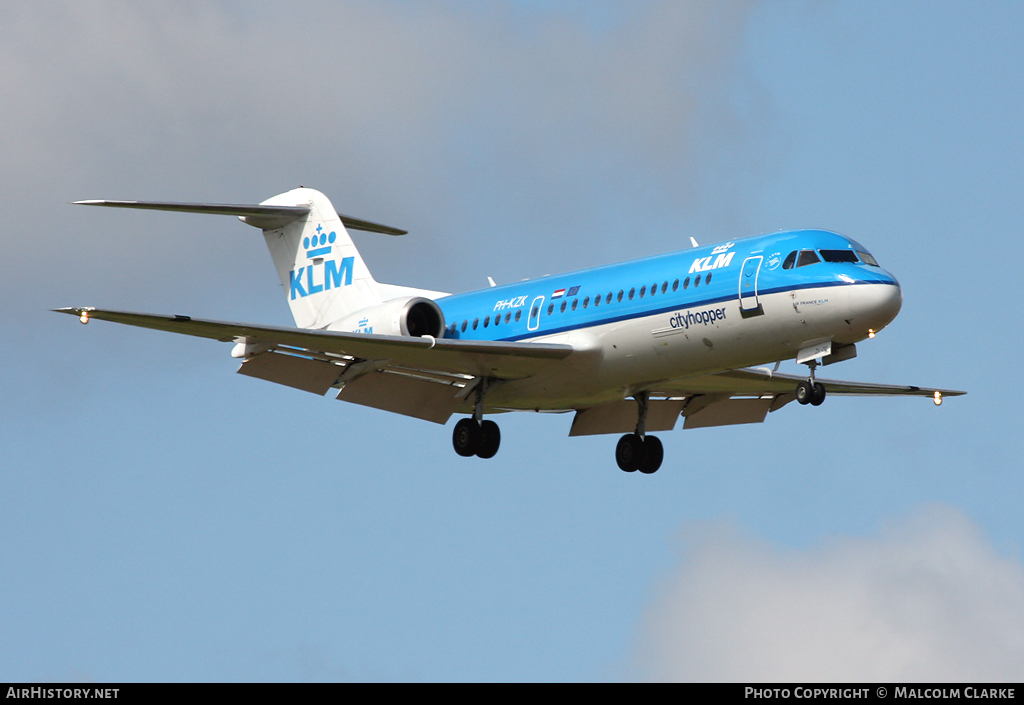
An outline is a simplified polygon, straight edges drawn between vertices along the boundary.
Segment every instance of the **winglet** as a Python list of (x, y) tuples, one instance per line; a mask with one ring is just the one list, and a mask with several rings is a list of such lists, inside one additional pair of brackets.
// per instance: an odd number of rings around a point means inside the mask
[(691, 243), (693, 248), (696, 248), (700, 246), (693, 236), (690, 237), (690, 241)]

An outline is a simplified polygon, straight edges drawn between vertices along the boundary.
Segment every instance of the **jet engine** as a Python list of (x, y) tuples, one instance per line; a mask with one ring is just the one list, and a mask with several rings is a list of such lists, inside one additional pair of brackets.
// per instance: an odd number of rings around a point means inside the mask
[(444, 336), (445, 325), (443, 312), (434, 301), (421, 297), (404, 297), (387, 301), (377, 305), (361, 309), (330, 325), (326, 328), (332, 331), (415, 337), (429, 336), (440, 338)]

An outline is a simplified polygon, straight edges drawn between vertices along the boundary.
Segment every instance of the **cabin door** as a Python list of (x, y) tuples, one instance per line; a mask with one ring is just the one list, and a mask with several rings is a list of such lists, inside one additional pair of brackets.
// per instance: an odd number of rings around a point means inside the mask
[(532, 332), (539, 329), (541, 313), (545, 299), (545, 296), (537, 296), (533, 301), (530, 308), (530, 313), (528, 319), (528, 330)]
[(745, 318), (762, 315), (764, 312), (758, 297), (758, 280), (759, 272), (764, 256), (753, 256), (744, 260), (740, 275), (739, 286), (739, 301), (741, 316)]

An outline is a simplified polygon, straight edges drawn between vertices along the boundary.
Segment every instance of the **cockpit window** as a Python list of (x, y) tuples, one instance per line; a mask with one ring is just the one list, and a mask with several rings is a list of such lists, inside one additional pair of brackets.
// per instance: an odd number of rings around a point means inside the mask
[(783, 264), (783, 269), (792, 269), (794, 266), (798, 252), (793, 250), (786, 258)]
[(800, 252), (797, 267), (802, 267), (818, 263), (821, 261), (815, 250), (805, 250)]
[(851, 250), (824, 250), (818, 250), (822, 258), (825, 262), (832, 263), (854, 263), (858, 262), (856, 254)]
[(878, 267), (878, 263), (872, 255), (866, 252), (862, 251), (857, 252), (863, 262), (868, 265)]

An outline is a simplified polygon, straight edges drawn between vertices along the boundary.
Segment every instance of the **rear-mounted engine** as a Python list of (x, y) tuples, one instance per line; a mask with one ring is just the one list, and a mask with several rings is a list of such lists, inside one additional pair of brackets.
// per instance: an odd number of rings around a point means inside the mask
[(434, 301), (421, 297), (406, 297), (391, 300), (356, 312), (328, 326), (328, 330), (384, 335), (417, 337), (430, 336), (437, 338), (443, 337), (445, 325), (443, 312)]

